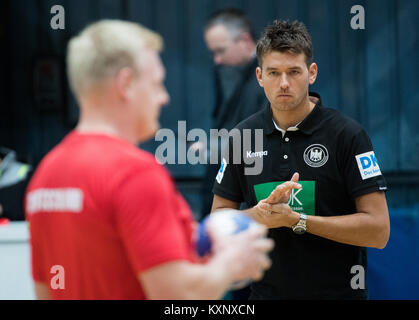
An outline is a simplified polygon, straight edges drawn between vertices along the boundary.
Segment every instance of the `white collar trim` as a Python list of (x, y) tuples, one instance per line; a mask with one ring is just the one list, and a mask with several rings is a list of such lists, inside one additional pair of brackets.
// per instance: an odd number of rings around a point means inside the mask
[(286, 130), (281, 129), (276, 123), (274, 119), (272, 118), (273, 123), (276, 129), (282, 133), (282, 136), (283, 138), (287, 130), (288, 131), (297, 131), (299, 130), (297, 126), (301, 123), (301, 122), (294, 126), (290, 127)]

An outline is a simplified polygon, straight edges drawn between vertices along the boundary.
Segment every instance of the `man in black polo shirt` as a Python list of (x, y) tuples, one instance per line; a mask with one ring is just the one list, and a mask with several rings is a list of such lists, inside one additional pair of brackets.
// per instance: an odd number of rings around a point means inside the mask
[[(366, 247), (384, 248), (389, 238), (390, 227), (387, 205), (384, 192), (387, 188), (367, 133), (357, 122), (342, 115), (335, 110), (323, 107), (319, 94), (309, 98), (308, 86), (316, 81), (317, 65), (312, 62), (312, 48), (311, 39), (304, 25), (299, 22), (276, 21), (267, 27), (257, 45), (257, 54), (259, 65), (256, 72), (259, 84), (263, 87), (270, 105), (239, 124), (236, 128), (242, 133), (247, 129), (263, 129), (263, 146), (252, 142), (250, 150), (242, 150), (240, 164), (233, 160), (233, 139), (230, 139), (229, 152), (216, 178), (212, 211), (224, 208), (238, 208), (241, 201), (246, 201), (250, 209), (244, 210), (256, 220), (268, 226), (270, 235), (276, 244), (271, 256), (273, 264), (261, 281), (252, 284), (251, 299), (366, 299), (368, 295), (364, 274), (367, 264)], [(250, 157), (263, 162), (262, 172), (256, 175), (246, 174)], [(287, 189), (277, 186), (290, 179)]]

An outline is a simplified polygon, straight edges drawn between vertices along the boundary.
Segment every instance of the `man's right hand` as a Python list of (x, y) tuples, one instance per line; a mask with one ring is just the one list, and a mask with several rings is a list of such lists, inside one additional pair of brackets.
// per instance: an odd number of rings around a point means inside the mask
[(290, 206), (287, 203), (293, 189), (301, 189), (302, 187), (298, 182), (299, 178), (299, 174), (295, 172), (290, 181), (285, 182), (277, 186), (266, 199), (261, 200), (255, 207), (245, 211), (257, 221), (269, 228), (289, 227), (295, 223), (296, 218), (298, 218), (298, 214), (292, 210)]
[(214, 258), (225, 259), (225, 265), (230, 269), (232, 282), (249, 279), (256, 281), (261, 279), (265, 271), (270, 268), (271, 264), (268, 254), (273, 248), (274, 244), (273, 240), (266, 238), (267, 232), (267, 228), (255, 222), (250, 228), (237, 234), (225, 236), (219, 235), (215, 236), (216, 232), (212, 232), (208, 230), (212, 239), (214, 247)]
[(208, 229), (212, 242), (212, 255), (207, 263), (191, 263), (185, 260), (176, 260), (162, 263), (139, 273), (138, 278), (145, 292), (148, 299), (170, 300), (189, 299), (221, 299), (235, 282), (243, 280), (260, 280), (267, 269), (272, 265), (267, 253), (274, 247), (274, 242), (266, 237), (267, 229), (263, 226), (256, 224), (255, 225), (237, 234), (226, 236)]

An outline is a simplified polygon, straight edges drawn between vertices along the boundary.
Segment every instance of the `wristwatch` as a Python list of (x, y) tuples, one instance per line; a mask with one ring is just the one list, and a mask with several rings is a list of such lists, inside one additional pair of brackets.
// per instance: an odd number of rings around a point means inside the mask
[(306, 229), (306, 224), (307, 216), (304, 214), (300, 213), (300, 219), (298, 223), (293, 226), (292, 225), (292, 230), (297, 234), (301, 234), (305, 233), (307, 228)]

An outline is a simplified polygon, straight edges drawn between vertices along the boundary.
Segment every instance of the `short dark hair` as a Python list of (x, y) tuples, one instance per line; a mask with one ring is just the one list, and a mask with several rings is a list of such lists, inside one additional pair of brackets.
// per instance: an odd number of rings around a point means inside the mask
[(216, 11), (209, 16), (206, 23), (204, 30), (207, 31), (211, 28), (217, 25), (222, 25), (226, 27), (226, 28), (232, 36), (234, 38), (238, 37), (242, 32), (247, 32), (251, 35), (252, 39), (255, 39), (252, 25), (249, 18), (241, 9), (235, 8), (225, 8)]
[(275, 20), (272, 24), (266, 27), (262, 33), (261, 37), (258, 41), (256, 51), (259, 66), (262, 67), (263, 56), (273, 51), (285, 52), (289, 52), (297, 54), (305, 53), (307, 67), (311, 65), (313, 57), (313, 50), (311, 37), (303, 23), (298, 21), (288, 22), (290, 21)]

